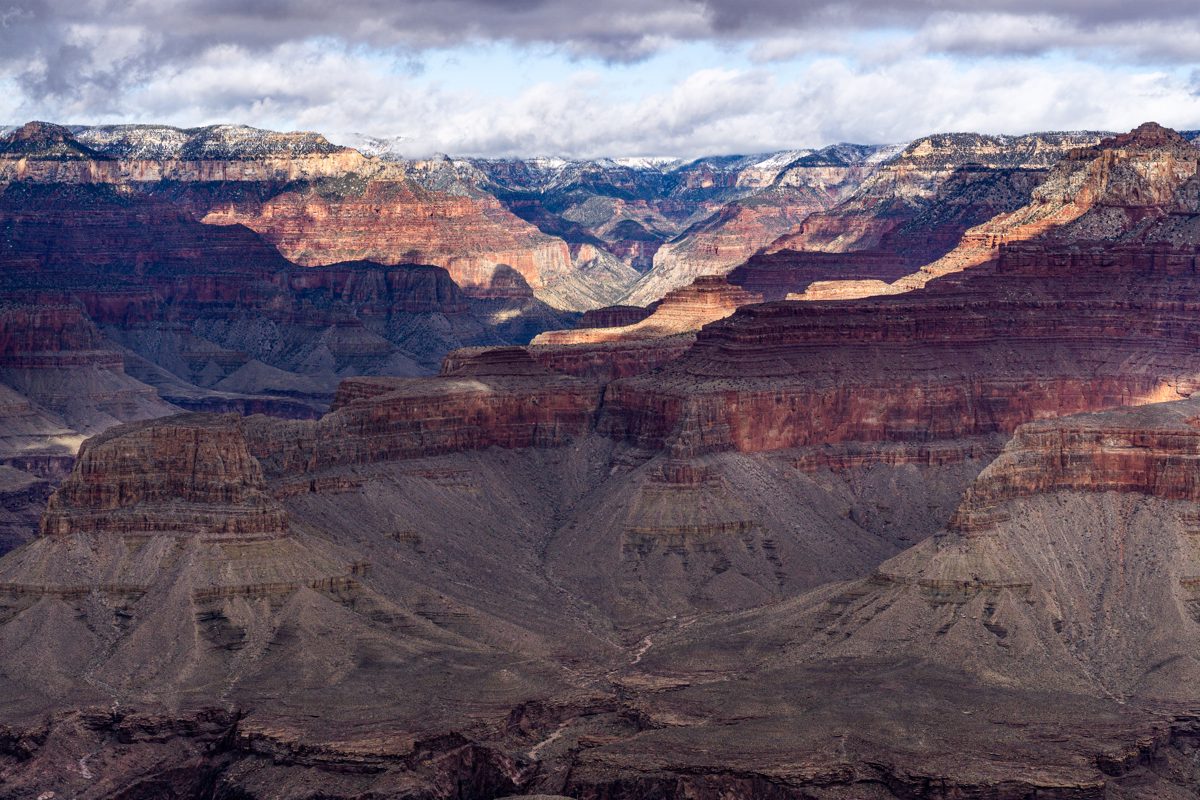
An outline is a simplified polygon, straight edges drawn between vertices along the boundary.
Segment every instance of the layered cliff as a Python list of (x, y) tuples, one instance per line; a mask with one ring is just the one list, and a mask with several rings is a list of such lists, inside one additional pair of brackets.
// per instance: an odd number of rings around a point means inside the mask
[(262, 469), (248, 451), (238, 418), (192, 415), (125, 426), (89, 439), (80, 451), (74, 471), (55, 492), (42, 519), (42, 536), (61, 536), (99, 533), (129, 535), (184, 534), (216, 539), (244, 540), (279, 537), (286, 533), (286, 519), (281, 509), (266, 493)]
[(673, 291), (659, 301), (648, 315), (638, 321), (613, 327), (586, 327), (565, 331), (549, 331), (538, 335), (533, 341), (533, 345), (566, 344), (595, 344), (607, 342), (644, 340), (675, 336), (695, 331), (709, 323), (726, 317), (742, 306), (756, 302), (761, 298), (731, 285), (717, 276), (708, 276), (694, 281), (686, 287)]
[[(193, 767), (212, 778), (238, 760), (250, 766), (273, 747), (275, 765), (313, 759), (345, 764), (353, 752), (376, 762), (389, 781), (442, 781), (403, 757), (425, 731), (443, 732), (466, 714), (463, 700), (354, 714), (354, 724), (342, 716), (342, 703), (371, 685), (397, 698), (419, 686), (431, 694), (447, 678), (507, 710), (554, 688), (566, 694), (556, 671), (541, 664), (525, 664), (483, 640), (449, 630), (437, 615), (455, 607), (444, 599), (413, 600), (417, 610), (388, 601), (365, 582), (371, 567), (361, 554), (314, 533), (312, 521), (295, 528), (247, 443), (247, 422), (237, 416), (185, 415), (116, 429), (89, 441), (72, 475), (52, 497), (38, 538), (0, 561), (0, 642), (4, 646), (5, 730), (38, 707), (104, 708), (100, 716), (116, 721), (112, 709), (142, 708), (179, 722), (152, 741), (187, 743), (197, 734), (193, 716), (224, 702), (234, 706), (245, 732), (236, 760), (198, 758), (176, 776), (182, 781)], [(134, 736), (120, 752), (109, 752), (101, 735), (104, 766), (92, 765), (118, 787), (153, 769), (153, 746)], [(49, 768), (28, 758), (14, 771), (5, 760), (5, 787), (53, 786), (55, 791), (84, 791), (92, 775)], [(354, 725), (379, 726), (385, 723), (396, 737), (393, 760)], [(89, 734), (59, 719), (50, 725), (64, 748), (78, 747)], [(316, 706), (329, 710), (319, 731), (304, 720)], [(226, 777), (237, 785), (252, 786), (253, 776)], [(263, 690), (274, 685), (275, 702), (262, 704)], [(450, 782), (464, 773), (449, 759)], [(28, 755), (46, 753), (35, 736)], [(331, 725), (348, 736), (337, 746)], [(160, 772), (155, 787), (176, 780)]]
[(566, 244), (541, 233), (507, 213), (497, 201), (487, 196), (458, 196), (431, 192), (405, 180), (347, 181), (338, 187), (318, 185), (280, 192), (261, 204), (215, 203), (201, 218), (208, 224), (243, 224), (261, 234), (293, 262), (311, 266), (366, 259), (382, 263), (429, 263), (445, 267), (460, 287), (483, 297), (511, 291), (501, 280), (507, 270), (514, 271), (529, 288), (535, 291), (569, 276), (572, 261)]
[[(81, 304), (88, 315), (113, 340), (138, 355), (128, 366), (170, 398), (194, 408), (267, 408), (274, 401), (282, 412), (310, 414), (330, 398), (341, 376), (364, 373), (413, 374), (434, 370), (447, 350), (461, 345), (504, 341), (505, 332), (490, 323), (491, 309), (476, 310), (444, 270), (426, 265), (350, 262), (318, 268), (299, 268), (243, 226), (211, 226), (189, 219), (170, 198), (126, 194), (107, 186), (10, 184), (0, 197), (0, 216), (6, 221), (3, 283), (13, 299)], [(521, 309), (513, 310), (514, 322), (523, 320)]]
[(49, 476), (60, 474), (62, 457), (71, 455), (83, 437), (116, 423), (160, 416), (174, 410), (154, 389), (125, 373), (123, 354), (113, 349), (79, 307), (72, 305), (14, 304), (15, 294), (0, 309), (0, 384), (4, 384), (7, 400), (0, 432), (0, 457), (6, 463)]
[[(438, 159), (411, 163), (409, 173), (426, 187), (466, 194), (475, 189), (497, 197), (512, 213), (571, 245), (577, 273), (544, 296), (548, 301), (572, 308), (591, 308), (621, 300), (644, 306), (699, 275), (722, 274), (814, 212), (829, 207), (857, 187), (894, 148), (842, 144), (818, 150), (787, 151), (768, 155), (715, 157), (689, 162), (637, 159), (578, 161), (559, 159), (492, 160)], [(627, 266), (625, 270), (609, 268), (603, 288), (579, 282), (597, 257)]]
[[(1188, 210), (1198, 153), (1180, 138), (1145, 129), (1075, 153), (1049, 177), (1031, 207), (997, 219), (1036, 238), (1026, 246), (1002, 242), (989, 245), (992, 260), (957, 277), (931, 281), (926, 289), (868, 303), (774, 303), (746, 308), (700, 332), (694, 349), (659, 374), (617, 382), (608, 388), (602, 427), (621, 439), (658, 445), (684, 434), (695, 448), (772, 449), (844, 441), (922, 441), (1007, 431), (1030, 419), (1190, 395), (1200, 366), (1189, 356), (1193, 334), (1189, 322), (1197, 288), (1196, 247), (1177, 248), (1167, 241), (1119, 244), (1122, 236), (1175, 228), (1196, 213)], [(1142, 219), (1141, 227), (1117, 226), (1116, 241), (1088, 241), (1079, 234), (1096, 227), (1087, 220), (1110, 219), (1115, 208), (1123, 220)], [(1072, 215), (1079, 229), (1042, 225), (1075, 207), (1074, 196), (1053, 190), (1066, 181), (1088, 198), (1087, 211)], [(1128, 206), (1134, 196), (1144, 204)]]
[[(832, 148), (800, 159), (789, 169), (780, 173), (774, 185), (779, 192), (795, 192), (790, 175), (797, 172), (813, 178), (828, 170), (857, 175), (858, 179), (830, 185), (817, 180), (805, 191), (821, 186), (826, 210), (810, 209), (791, 231), (770, 242), (764, 241), (713, 268), (702, 254), (693, 253), (677, 265), (666, 264), (648, 274), (627, 298), (637, 302), (660, 296), (668, 285), (682, 284), (701, 273), (727, 274), (728, 283), (754, 297), (777, 301), (792, 296), (807, 299), (844, 299), (891, 292), (886, 285), (949, 253), (966, 241), (997, 242), (986, 237), (963, 238), (970, 229), (1029, 203), (1034, 188), (1047, 177), (1050, 167), (1077, 147), (1099, 141), (1099, 134), (1037, 134), (1024, 137), (981, 137), (970, 133), (927, 137), (899, 150), (885, 147), (862, 151), (854, 161)], [(706, 233), (708, 222), (697, 223), (696, 237), (679, 240), (678, 247), (690, 252), (711, 237), (723, 237), (726, 224), (748, 212), (740, 206), (754, 207), (769, 215), (780, 212), (766, 195), (730, 204), (716, 216), (729, 216)], [(668, 259), (671, 249), (666, 247), (661, 258)]]
[(0, 181), (85, 184), (89, 183), (132, 184), (166, 181), (200, 182), (215, 181), (251, 182), (304, 180), (339, 175), (368, 168), (368, 161), (353, 149), (334, 146), (316, 133), (278, 133), (241, 126), (223, 125), (186, 129), (147, 125), (105, 126), (94, 128), (70, 128), (43, 122), (31, 122), (10, 132), (0, 144)]
[(855, 192), (830, 210), (813, 214), (794, 231), (784, 235), (731, 276), (731, 281), (779, 300), (790, 292), (801, 292), (815, 280), (892, 281), (945, 255), (956, 247), (966, 231), (997, 216), (1024, 206), (1050, 169), (1073, 150), (1098, 143), (1102, 134), (1086, 132), (1033, 134), (1015, 137), (994, 137), (971, 134), (942, 134), (918, 139), (882, 164)]
[[(1027, 204), (966, 230), (955, 247), (937, 259), (887, 286), (865, 286), (859, 296), (910, 291), (940, 277), (994, 261), (1001, 245), (1031, 240), (1067, 244), (1081, 240), (1117, 243), (1125, 241), (1156, 242), (1172, 245), (1195, 242), (1187, 231), (1199, 211), (1194, 190), (1200, 154), (1193, 144), (1177, 133), (1148, 122), (1129, 133), (1106, 138), (1094, 146), (1077, 148), (1066, 155), (1032, 192)], [(826, 293), (839, 288), (836, 284), (816, 287)], [(854, 287), (842, 287), (841, 296), (847, 296)]]
[[(1103, 692), (1113, 697), (1192, 701), (1188, 686), (1198, 666), (1192, 656), (1200, 630), (1196, 617), (1196, 576), (1200, 566), (1195, 540), (1198, 497), (1195, 476), (1198, 448), (1195, 401), (1187, 400), (1022, 425), (1001, 455), (969, 487), (947, 530), (881, 565), (872, 578), (819, 592), (791, 604), (792, 625), (799, 618), (802, 633), (788, 645), (786, 659), (895, 657), (901, 654), (960, 667), (980, 682), (1054, 691)], [(882, 610), (866, 616), (856, 611), (873, 607)]]
[(305, 472), (338, 466), (413, 458), (495, 446), (509, 448), (559, 446), (590, 431), (600, 399), (600, 385), (591, 381), (555, 373), (538, 363), (522, 348), (499, 348), (450, 357), (441, 376), (423, 379), (365, 378), (343, 381), (331, 412), (316, 422), (258, 421), (247, 430), (252, 450), (272, 474), (300, 476)]
[(754, 191), (748, 196), (730, 201), (711, 215), (692, 224), (666, 243), (655, 253), (653, 267), (623, 301), (643, 305), (659, 298), (699, 276), (725, 274), (780, 237), (796, 229), (812, 214), (828, 210), (863, 185), (897, 148), (835, 145), (816, 152), (781, 154), (746, 168), (739, 175), (738, 186)]
[(163, 126), (114, 126), (72, 129), (35, 121), (8, 134), (0, 144), (0, 181), (21, 185), (118, 186), (134, 194), (168, 197), (179, 213), (215, 224), (244, 223), (262, 233), (291, 260), (310, 266), (368, 259), (385, 264), (426, 263), (447, 267), (462, 286), (485, 296), (505, 288), (492, 289), (493, 277), (515, 271), (534, 290), (570, 276), (573, 261), (564, 241), (546, 236), (504, 209), (494, 198), (481, 192), (457, 193), (428, 190), (408, 178), (404, 166), (371, 158), (354, 150), (332, 145), (318, 134), (268, 132), (234, 125), (182, 130)]

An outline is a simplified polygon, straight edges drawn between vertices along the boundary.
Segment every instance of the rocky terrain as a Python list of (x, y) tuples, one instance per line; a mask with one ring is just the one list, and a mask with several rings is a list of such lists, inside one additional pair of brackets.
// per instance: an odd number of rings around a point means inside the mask
[[(418, 262), (432, 253), (411, 247), (418, 239), (428, 248), (438, 230), (472, 238), (472, 244), (446, 245), (462, 255), (509, 224), (493, 199), (487, 208), (425, 191), (354, 151), (332, 145), (316, 134), (277, 134), (229, 125), (187, 131), (150, 125), (70, 129), (34, 122), (13, 130), (0, 141), (0, 280), (5, 299), (0, 318), (0, 378), (10, 412), (0, 434), (2, 463), (46, 477), (61, 476), (81, 438), (118, 422), (160, 416), (181, 408), (315, 416), (327, 407), (341, 378), (361, 374), (413, 375), (435, 373), (444, 354), (457, 346), (526, 341), (542, 329), (571, 324), (571, 318), (535, 300), (527, 283), (511, 266), (493, 264), (487, 291), (464, 290), (444, 269)], [(423, 218), (426, 229), (410, 240), (386, 231), (387, 245), (342, 253), (334, 246), (310, 266), (288, 260), (272, 243), (241, 224), (213, 224), (212, 215), (312, 192), (316, 182), (330, 198), (341, 192), (391, 192), (399, 213)], [(538, 251), (506, 233), (509, 262), (532, 264)], [(347, 210), (336, 222), (343, 235), (353, 235), (353, 213)], [(426, 213), (430, 202), (454, 211), (459, 221)], [(373, 253), (386, 263), (338, 258)], [(471, 229), (470, 220), (496, 231)], [(364, 174), (387, 177), (373, 184)]]
[(501, 160), (441, 159), (411, 163), (410, 173), (426, 187), (465, 194), (481, 190), (495, 197), (513, 213), (569, 244), (579, 275), (540, 294), (559, 307), (587, 309), (622, 301), (645, 306), (698, 276), (724, 274), (816, 211), (827, 209), (854, 190), (899, 148), (842, 144), (815, 150), (787, 151), (768, 155), (707, 158), (691, 162), (634, 159), (589, 161), (557, 159)]
[[(882, 163), (863, 187), (892, 170), (893, 199), (872, 211), (853, 196), (805, 223), (793, 244), (669, 291), (652, 307), (610, 306), (518, 347), (484, 314), (530, 318), (533, 283), (519, 272), (493, 294), (462, 287), (441, 266), (292, 263), (247, 226), (211, 226), (188, 210), (217, 189), (186, 185), (133, 194), (87, 183), (8, 183), (5, 355), (6, 471), (0, 475), (0, 544), (20, 545), (0, 559), (0, 797), (429, 798), (557, 795), (580, 798), (1179, 798), (1196, 797), (1200, 703), (1195, 696), (1200, 465), (1200, 329), (1200, 150), (1175, 132), (1148, 124), (1122, 136), (933, 137)], [(855, 299), (785, 300), (811, 291), (852, 298), (861, 285), (808, 284), (848, 252), (903, 289)], [(86, 439), (72, 467), (46, 453), (41, 479), (18, 455), (58, 431)], [(70, 360), (106, 375), (74, 406), (52, 377)], [(330, 401), (321, 415), (254, 407), (249, 388), (280, 380), (272, 403)], [(46, 144), (64, 164), (97, 159), (102, 141), (64, 136)], [(448, 181), (465, 167), (450, 160), (421, 178), (422, 191), (478, 191)], [(750, 184), (776, 185), (775, 165), (738, 173)], [(844, 206), (845, 243), (826, 240)], [(207, 413), (141, 409), (165, 401)], [(114, 228), (118, 206), (140, 225)], [(949, 167), (945, 149), (971, 150)]]
[[(859, 169), (860, 180), (847, 186), (840, 201), (813, 209), (779, 230), (777, 238), (760, 242), (719, 267), (709, 264), (689, 244), (680, 247), (689, 254), (682, 265), (663, 263), (647, 274), (626, 299), (644, 303), (700, 275), (726, 275), (729, 283), (755, 300), (780, 300), (792, 295), (802, 299), (842, 299), (884, 293), (886, 285), (954, 252), (969, 230), (1030, 204), (1034, 192), (1058, 162), (1075, 149), (1098, 142), (1102, 134), (1086, 132), (996, 138), (971, 134), (945, 134), (922, 138), (902, 148), (880, 148), (869, 154)], [(818, 173), (826, 161), (846, 160), (836, 148), (800, 160)], [(701, 314), (687, 328), (695, 331), (714, 319)], [(766, 195), (742, 203), (773, 205)], [(552, 334), (559, 341), (573, 341), (573, 333)], [(612, 336), (642, 336), (636, 328)], [(978, 237), (993, 249), (1001, 240)], [(735, 203), (721, 213), (733, 219)], [(587, 341), (582, 331), (577, 341)]]

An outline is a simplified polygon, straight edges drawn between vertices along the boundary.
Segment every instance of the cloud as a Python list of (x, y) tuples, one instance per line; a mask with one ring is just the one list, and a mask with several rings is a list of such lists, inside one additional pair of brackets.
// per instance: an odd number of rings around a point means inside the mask
[[(0, 50), (13, 62), (36, 57), (50, 73), (83, 67), (79, 77), (120, 69), (144, 70), (196, 55), (214, 45), (234, 45), (255, 53), (313, 37), (332, 37), (351, 45), (418, 50), (482, 41), (559, 46), (574, 54), (618, 61), (636, 60), (677, 41), (723, 40), (746, 41), (787, 34), (929, 26), (928, 43), (958, 47), (974, 39), (998, 48), (1012, 44), (1020, 50), (1118, 40), (1152, 53), (1159, 44), (1172, 49), (1170, 31), (1176, 36), (1199, 29), (1200, 11), (1194, 2), (1091, 0), (851, 0), (847, 2), (774, 0), (342, 0), (334, 4), (319, 0), (0, 0)], [(112, 35), (115, 31), (120, 64), (99, 51)], [(77, 47), (101, 56), (89, 63), (78, 57)]]
[[(270, 127), (402, 135), (415, 155), (438, 151), (469, 154), (666, 155), (761, 151), (842, 141), (894, 142), (937, 130), (1019, 131), (1054, 128), (1120, 128), (1154, 117), (1167, 124), (1200, 126), (1193, 62), (1200, 49), (1200, 11), (1194, 1), (1040, 0), (855, 0), (848, 2), (773, 0), (306, 0), (0, 0), (0, 123), (43, 117), (69, 122), (162, 121), (188, 126), (228, 120)], [(428, 66), (442, 53), (476, 53), (483, 42), (516, 60), (533, 51), (559, 54), (546, 69), (497, 91), (497, 79), (453, 83)], [(665, 54), (696, 46), (709, 61), (665, 69), (656, 64)]]

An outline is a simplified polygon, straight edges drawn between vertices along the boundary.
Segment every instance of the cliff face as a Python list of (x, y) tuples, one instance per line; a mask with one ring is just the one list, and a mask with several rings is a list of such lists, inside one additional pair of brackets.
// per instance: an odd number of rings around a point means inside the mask
[[(496, 197), (508, 209), (546, 233), (569, 243), (575, 256), (575, 275), (544, 295), (548, 301), (570, 308), (592, 308), (621, 300), (644, 306), (699, 275), (723, 274), (814, 211), (827, 208), (858, 186), (892, 148), (837, 144), (818, 151), (791, 151), (767, 155), (708, 158), (688, 163), (632, 159), (588, 161), (553, 159), (503, 160), (455, 160), (446, 158), (409, 164), (409, 173), (425, 187), (464, 194), (480, 190)], [(599, 253), (625, 266), (625, 270), (609, 269), (603, 294), (594, 287), (577, 286), (579, 274)]]
[(732, 201), (687, 228), (655, 252), (653, 268), (625, 298), (625, 303), (646, 304), (700, 276), (725, 274), (780, 237), (795, 230), (811, 216), (833, 207), (864, 184), (897, 148), (836, 145), (817, 152), (784, 154), (745, 168), (739, 175), (738, 186), (755, 189), (752, 194)]
[[(985, 137), (965, 134), (927, 137), (899, 151), (885, 148), (859, 154), (857, 160), (828, 151), (804, 157), (779, 175), (771, 191), (795, 196), (794, 173), (810, 199), (819, 196), (824, 209), (812, 207), (772, 241), (756, 241), (752, 249), (735, 245), (727, 252), (738, 257), (716, 263), (701, 248), (718, 244), (728, 231), (759, 214), (786, 214), (787, 203), (772, 202), (770, 192), (731, 204), (711, 220), (696, 224), (693, 236), (682, 237), (661, 249), (662, 268), (650, 272), (626, 299), (638, 303), (659, 297), (672, 286), (681, 285), (700, 274), (725, 274), (733, 287), (770, 301), (794, 296), (806, 299), (842, 299), (901, 290), (885, 286), (971, 241), (996, 242), (995, 238), (964, 236), (975, 227), (1029, 203), (1034, 189), (1048, 176), (1050, 167), (1074, 149), (1099, 141), (1100, 134), (1045, 134), (1022, 137)], [(675, 247), (689, 255), (678, 263), (670, 262)]]
[(724, 274), (785, 232), (793, 229), (812, 213), (825, 208), (835, 199), (823, 192), (806, 187), (799, 190), (779, 189), (765, 196), (754, 197), (755, 202), (734, 201), (724, 206), (711, 216), (688, 228), (657, 250), (653, 268), (622, 301), (635, 305), (644, 305), (664, 297), (667, 292), (684, 286), (697, 277)]
[[(1010, 430), (1029, 419), (1112, 406), (1150, 402), (1191, 394), (1200, 375), (1200, 365), (1189, 360), (1185, 320), (1191, 307), (1174, 299), (1175, 286), (1164, 278), (1165, 297), (1108, 302), (1098, 299), (998, 302), (981, 295), (948, 292), (909, 301), (854, 307), (834, 303), (808, 308), (771, 304), (743, 309), (729, 319), (701, 331), (693, 349), (658, 375), (616, 382), (608, 388), (602, 428), (630, 441), (660, 444), (684, 437), (699, 450), (730, 447), (751, 451), (847, 441), (926, 441)], [(1134, 276), (1123, 278), (1132, 295), (1145, 289)], [(1140, 364), (1135, 372), (1125, 368), (1131, 358)], [(1142, 321), (1130, 325), (1126, 312)]]
[(14, 304), (15, 294), (0, 309), (0, 382), (4, 393), (0, 405), (5, 411), (0, 429), (0, 462), (47, 477), (60, 477), (83, 437), (117, 423), (160, 416), (176, 410), (151, 387), (134, 379), (125, 372), (123, 356), (104, 341), (96, 327), (76, 305)]
[[(1197, 148), (1181, 136), (1154, 123), (1147, 123), (1129, 133), (1107, 138), (1094, 146), (1071, 150), (1032, 192), (1028, 204), (999, 215), (965, 231), (957, 245), (941, 257), (885, 287), (868, 287), (860, 294), (907, 292), (942, 276), (995, 261), (1000, 245), (1029, 241), (1066, 244), (1082, 240), (1118, 243), (1123, 241), (1156, 242), (1171, 245), (1194, 242), (1185, 231), (1200, 208), (1196, 201)], [(820, 287), (827, 292), (837, 285)]]
[(919, 139), (880, 163), (853, 192), (827, 210), (818, 210), (764, 248), (762, 253), (733, 270), (729, 281), (771, 299), (783, 299), (789, 292), (801, 292), (812, 282), (834, 279), (852, 281), (892, 281), (952, 251), (966, 230), (1023, 205), (1050, 168), (1075, 148), (1099, 142), (1100, 134), (1075, 134), (1036, 134), (1020, 137), (990, 137), (973, 134), (938, 135)]
[(451, 356), (441, 376), (425, 379), (365, 378), (345, 381), (339, 389), (332, 412), (315, 423), (260, 422), (247, 430), (252, 450), (273, 475), (302, 475), (305, 471), (325, 469), (336, 466), (396, 460), (493, 447), (515, 448), (560, 446), (591, 431), (601, 392), (597, 383), (555, 373), (533, 360), (523, 348), (502, 348)]
[(569, 275), (572, 260), (566, 243), (544, 235), (508, 214), (494, 199), (480, 196), (456, 196), (424, 190), (409, 181), (367, 181), (360, 192), (332, 195), (319, 186), (297, 192), (285, 191), (258, 205), (217, 204), (201, 217), (208, 224), (245, 224), (276, 245), (285, 256), (296, 263), (311, 266), (366, 259), (382, 263), (429, 263), (445, 267), (461, 288), (484, 297), (506, 290), (499, 279), (511, 269), (535, 292)]
[[(922, 796), (932, 781), (949, 794), (1005, 797), (1169, 796), (1178, 786), (1174, 765), (1189, 759), (1197, 665), (1197, 581), (1196, 400), (1187, 400), (1035, 422), (1020, 427), (999, 457), (973, 481), (948, 529), (886, 561), (867, 578), (828, 585), (785, 602), (687, 624), (656, 638), (622, 679), (626, 687), (669, 687), (671, 700), (645, 703), (646, 712), (678, 723), (583, 756), (573, 772), (573, 787), (616, 786), (683, 792), (713, 786), (716, 761), (757, 765), (742, 775), (763, 793), (784, 785), (836, 785), (850, 796), (868, 796), (876, 781), (886, 781), (891, 797)], [(704, 727), (721, 724), (721, 741), (740, 743), (714, 759)], [(630, 771), (615, 767), (635, 750), (653, 754)], [(754, 702), (743, 698), (736, 675), (754, 687)], [(788, 751), (771, 749), (777, 736), (788, 739)], [(902, 777), (890, 771), (896, 757), (905, 765)], [(805, 757), (788, 757), (800, 741)]]
[(240, 126), (226, 125), (184, 130), (162, 126), (108, 126), (72, 129), (43, 122), (31, 122), (11, 132), (0, 145), (0, 181), (83, 184), (94, 183), (122, 184), (167, 181), (196, 182), (224, 181), (243, 182), (304, 180), (339, 175), (367, 168), (367, 159), (352, 149), (332, 145), (315, 133), (279, 133)]
[(567, 277), (571, 271), (571, 257), (565, 242), (545, 236), (507, 211), (492, 197), (478, 192), (459, 194), (427, 190), (408, 179), (402, 166), (369, 158), (350, 148), (334, 146), (315, 133), (282, 134), (235, 126), (182, 130), (158, 126), (117, 126), (70, 129), (32, 122), (7, 136), (0, 154), (0, 181), (38, 185), (113, 185), (135, 194), (170, 195), (176, 208), (192, 218), (216, 224), (243, 223), (260, 232), (292, 260), (308, 266), (366, 259), (386, 264), (425, 263), (445, 266), (461, 285), (486, 297), (496, 277), (514, 271), (534, 290)]
[[(318, 268), (298, 268), (246, 227), (205, 225), (190, 218), (186, 209), (203, 190), (194, 186), (139, 194), (104, 185), (11, 183), (0, 194), (0, 219), (4, 219), (3, 284), (12, 301), (80, 305), (112, 341), (138, 354), (127, 366), (175, 402), (202, 409), (267, 409), (312, 415), (331, 396), (338, 380), (347, 374), (376, 373), (411, 375), (434, 370), (447, 350), (463, 345), (501, 342), (512, 336), (527, 338), (542, 328), (565, 323), (527, 295), (500, 308), (480, 307), (464, 295), (444, 270), (426, 265), (349, 262)], [(504, 310), (503, 325), (491, 319)]]
[[(796, 602), (790, 613), (802, 632), (786, 647), (795, 659), (844, 658), (902, 654), (961, 668), (981, 682), (1002, 682), (1047, 691), (1106, 692), (1130, 702), (1139, 697), (1188, 702), (1196, 661), (1190, 656), (1200, 632), (1196, 616), (1195, 582), (1200, 563), (1194, 540), (1198, 505), (1194, 468), (1197, 457), (1196, 402), (1189, 400), (1022, 425), (1001, 455), (971, 484), (947, 530), (880, 566), (874, 577)], [(879, 614), (857, 618), (852, 608), (881, 607)]]
[(650, 340), (680, 335), (697, 330), (709, 323), (726, 317), (740, 307), (761, 299), (729, 284), (717, 276), (697, 279), (684, 288), (673, 291), (657, 303), (653, 311), (639, 321), (615, 327), (588, 327), (567, 331), (551, 331), (540, 334), (533, 341), (533, 345), (566, 344), (592, 344), (621, 341)]
[[(1191, 360), (1188, 320), (1197, 280), (1195, 247), (1177, 248), (1167, 242), (1124, 245), (1070, 238), (1118, 212), (1122, 220), (1141, 219), (1140, 226), (1119, 225), (1117, 238), (1176, 229), (1186, 215), (1198, 152), (1177, 137), (1142, 128), (1133, 135), (1077, 152), (1051, 174), (1029, 207), (996, 219), (1015, 241), (988, 244), (993, 260), (952, 279), (931, 282), (925, 290), (870, 303), (770, 304), (745, 309), (699, 333), (694, 349), (659, 375), (616, 383), (608, 389), (603, 428), (631, 441), (660, 443), (684, 436), (694, 447), (756, 450), (852, 440), (931, 440), (1010, 430), (1028, 419), (1188, 396), (1194, 389), (1199, 365)], [(956, 255), (967, 251), (975, 239), (968, 235)], [(1078, 188), (1068, 195), (1055, 188), (1065, 183)], [(1015, 243), (1026, 236), (1038, 237), (1025, 246)]]
[(238, 417), (183, 416), (118, 429), (115, 434), (103, 434), (88, 440), (80, 451), (76, 468), (52, 497), (41, 524), (42, 536), (63, 536), (93, 533), (120, 535), (174, 533), (236, 540), (282, 536), (286, 531), (286, 519), (280, 507), (267, 495), (262, 470), (247, 448)]

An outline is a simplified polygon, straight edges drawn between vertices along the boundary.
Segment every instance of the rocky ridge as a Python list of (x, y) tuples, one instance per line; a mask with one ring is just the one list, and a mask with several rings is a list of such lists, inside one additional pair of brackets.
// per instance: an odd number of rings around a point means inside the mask
[[(366, 157), (353, 149), (332, 145), (318, 134), (269, 132), (235, 125), (183, 130), (160, 126), (114, 126), (70, 129), (34, 121), (8, 134), (0, 156), (0, 182), (68, 186), (118, 185), (149, 195), (173, 194), (172, 203), (194, 219), (216, 224), (242, 222), (261, 232), (295, 261), (313, 266), (367, 258), (384, 264), (431, 263), (447, 267), (462, 286), (488, 294), (494, 272), (503, 277), (514, 269), (535, 289), (567, 275), (571, 262), (567, 248), (505, 211), (492, 197), (478, 192), (460, 196), (425, 190), (407, 177), (403, 166)], [(176, 193), (173, 185), (192, 184), (195, 191)]]
[[(1034, 190), (1027, 205), (992, 218), (965, 232), (957, 246), (940, 258), (886, 286), (864, 286), (858, 296), (909, 291), (925, 285), (930, 280), (992, 261), (1001, 245), (1033, 239), (1069, 242), (1088, 240), (1117, 243), (1134, 239), (1144, 242), (1190, 243), (1187, 225), (1198, 209), (1188, 184), (1197, 173), (1197, 149), (1182, 135), (1148, 122), (1130, 133), (1106, 138), (1092, 148), (1081, 148), (1068, 154)], [(818, 299), (833, 291), (843, 298), (855, 294), (853, 285), (828, 282), (812, 287), (816, 290), (801, 299)]]
[(708, 158), (690, 162), (627, 159), (586, 161), (559, 159), (491, 160), (442, 158), (412, 163), (409, 171), (426, 187), (463, 194), (481, 190), (499, 199), (509, 210), (570, 245), (578, 272), (586, 273), (586, 265), (598, 258), (609, 263), (603, 283), (580, 275), (561, 284), (557, 293), (547, 289), (546, 297), (581, 293), (592, 298), (589, 308), (621, 300), (641, 304), (652, 301), (697, 275), (724, 273), (814, 211), (825, 208), (857, 186), (893, 148), (842, 144), (818, 150), (790, 151), (767, 155)]

